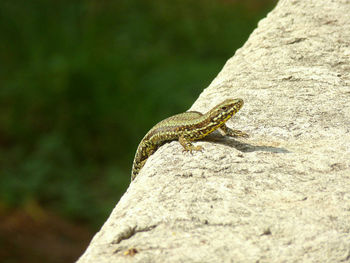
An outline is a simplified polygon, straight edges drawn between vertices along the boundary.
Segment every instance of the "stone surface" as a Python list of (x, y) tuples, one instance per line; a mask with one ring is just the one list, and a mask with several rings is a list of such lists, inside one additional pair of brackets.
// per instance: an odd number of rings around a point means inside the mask
[(235, 117), (227, 123), (229, 127), (246, 131), (251, 138), (241, 139), (224, 138), (217, 134), (206, 140), (194, 144), (204, 146), (204, 152), (183, 153), (179, 142), (171, 142), (160, 148), (150, 159), (115, 208), (107, 221), (78, 262), (325, 262), (350, 262), (350, 16), (350, 0), (286, 0), (279, 2), (277, 6), (266, 18), (261, 21), (244, 46), (230, 59), (217, 77), (201, 95), (192, 108), (204, 112), (226, 98), (243, 98), (246, 104)]

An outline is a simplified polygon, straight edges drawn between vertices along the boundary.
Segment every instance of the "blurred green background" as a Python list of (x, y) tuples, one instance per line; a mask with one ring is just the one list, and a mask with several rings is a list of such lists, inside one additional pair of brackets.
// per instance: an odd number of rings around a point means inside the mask
[(2, 0), (0, 4), (0, 236), (0, 262), (71, 262), (81, 254), (94, 233), (98, 230), (129, 185), (131, 165), (137, 145), (145, 133), (157, 122), (171, 115), (187, 110), (205, 87), (207, 87), (236, 49), (242, 46), (259, 21), (276, 3), (272, 0), (165, 0), (161, 1), (141, 0), (120, 0), (116, 1), (98, 0), (71, 1), (17, 0), (10, 1)]

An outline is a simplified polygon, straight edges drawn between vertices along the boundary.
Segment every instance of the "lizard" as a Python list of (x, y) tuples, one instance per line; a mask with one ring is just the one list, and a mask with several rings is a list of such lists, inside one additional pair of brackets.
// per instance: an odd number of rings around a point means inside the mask
[(178, 114), (165, 119), (154, 126), (143, 138), (138, 146), (133, 163), (131, 175), (131, 181), (133, 181), (145, 164), (147, 160), (160, 146), (169, 141), (178, 140), (184, 149), (182, 151), (201, 151), (203, 146), (193, 146), (192, 141), (201, 139), (211, 133), (216, 129), (220, 129), (225, 135), (235, 137), (248, 137), (248, 134), (239, 130), (233, 130), (227, 127), (225, 123), (228, 120), (241, 109), (244, 103), (242, 99), (238, 98), (236, 99), (227, 99), (222, 102), (204, 114), (197, 111), (190, 111)]

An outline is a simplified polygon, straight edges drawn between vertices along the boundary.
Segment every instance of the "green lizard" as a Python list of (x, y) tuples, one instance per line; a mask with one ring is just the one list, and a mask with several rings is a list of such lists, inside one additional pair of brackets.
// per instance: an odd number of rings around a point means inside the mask
[(206, 136), (219, 128), (228, 136), (237, 137), (248, 137), (248, 134), (238, 130), (232, 130), (225, 125), (225, 122), (241, 109), (244, 103), (242, 99), (227, 99), (206, 113), (204, 114), (195, 111), (191, 111), (175, 115), (164, 120), (155, 125), (144, 137), (141, 141), (136, 152), (132, 168), (131, 181), (135, 178), (149, 157), (151, 155), (162, 145), (167, 141), (178, 140), (183, 147), (185, 151), (197, 151), (202, 150), (202, 146), (193, 146), (192, 141), (198, 140)]

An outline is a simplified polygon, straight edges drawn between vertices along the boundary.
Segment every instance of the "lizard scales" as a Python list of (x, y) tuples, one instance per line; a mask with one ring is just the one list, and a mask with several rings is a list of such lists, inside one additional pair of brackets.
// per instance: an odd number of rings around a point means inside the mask
[(206, 136), (215, 130), (220, 128), (226, 135), (234, 137), (242, 136), (247, 138), (247, 134), (238, 130), (232, 130), (225, 125), (225, 122), (241, 109), (244, 103), (243, 100), (238, 98), (239, 99), (228, 99), (219, 104), (206, 113), (204, 114), (195, 111), (191, 111), (175, 115), (164, 120), (155, 125), (144, 137), (141, 141), (137, 149), (133, 163), (131, 177), (131, 181), (135, 178), (149, 157), (151, 155), (162, 145), (166, 142), (174, 140), (178, 140), (183, 147), (185, 151), (195, 151), (202, 150), (202, 146), (193, 146), (192, 141), (198, 140)]

